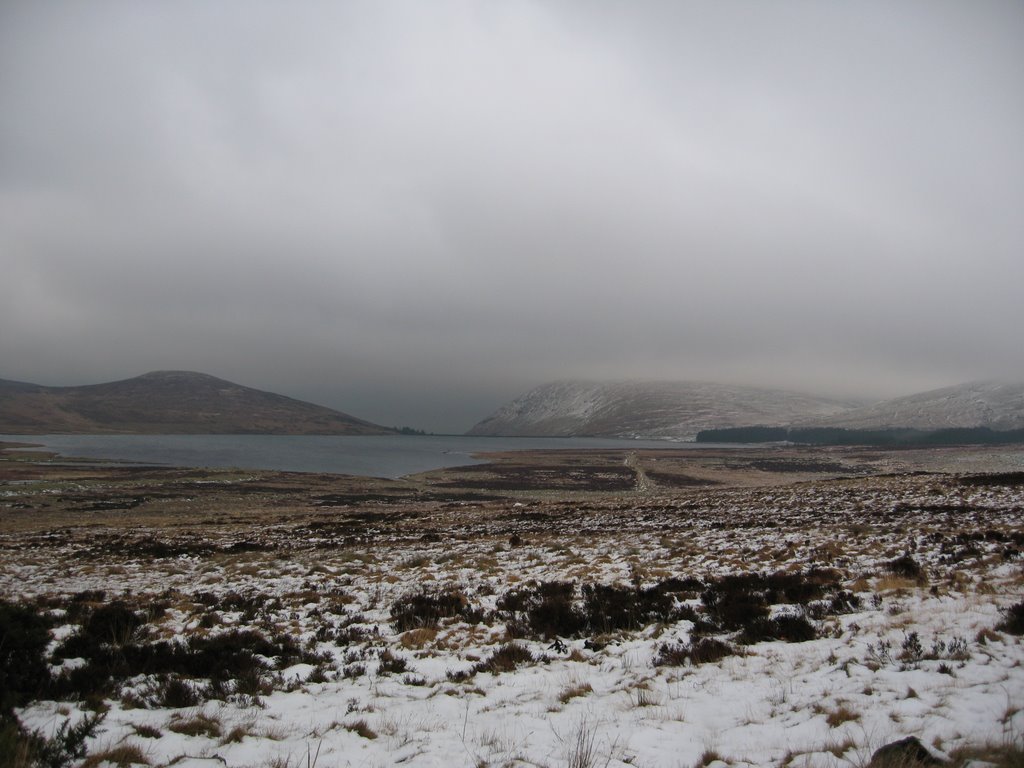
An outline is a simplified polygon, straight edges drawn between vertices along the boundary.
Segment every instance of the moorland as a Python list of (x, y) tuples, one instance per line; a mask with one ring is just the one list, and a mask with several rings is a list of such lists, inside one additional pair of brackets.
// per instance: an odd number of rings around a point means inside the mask
[(6, 451), (0, 460), (0, 625), (4, 634), (2, 744), (9, 764), (289, 767), (407, 765), (664, 766), (867, 766), (880, 746), (914, 736), (935, 761), (1019, 765), (1024, 731), (1024, 513), (1024, 452), (1015, 446), (902, 450), (761, 446), (709, 451), (536, 451), (489, 455), (484, 463), (392, 480), (265, 471), (192, 469), (62, 460), (32, 450)]

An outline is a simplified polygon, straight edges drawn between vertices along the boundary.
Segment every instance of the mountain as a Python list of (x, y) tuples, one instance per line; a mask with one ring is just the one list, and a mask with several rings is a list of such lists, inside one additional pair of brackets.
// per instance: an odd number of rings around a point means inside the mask
[(958, 427), (986, 427), (997, 430), (1024, 429), (1024, 383), (989, 382), (968, 383), (924, 392), (885, 401), (856, 409), (825, 419), (807, 420), (808, 425), (838, 427), (853, 429), (879, 429), (905, 427), (925, 430)]
[(158, 371), (122, 381), (85, 386), (51, 387), (28, 383), (0, 380), (0, 433), (15, 434), (77, 433), (208, 434), (386, 434), (394, 431), (334, 410), (276, 394), (246, 387), (201, 373), (178, 371)]
[(860, 403), (831, 399), (784, 391), (696, 382), (592, 382), (562, 381), (543, 385), (510, 402), (472, 428), (467, 434), (513, 436), (570, 436), (637, 437), (691, 439), (702, 429), (753, 425), (785, 425), (800, 419), (830, 416), (846, 411)]

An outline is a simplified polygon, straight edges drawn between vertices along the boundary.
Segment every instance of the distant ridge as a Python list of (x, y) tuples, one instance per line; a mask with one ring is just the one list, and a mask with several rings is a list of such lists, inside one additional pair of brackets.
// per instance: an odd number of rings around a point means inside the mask
[(925, 430), (984, 427), (996, 430), (1024, 429), (1024, 383), (986, 381), (967, 383), (914, 394), (851, 410), (831, 418), (809, 420), (804, 425), (838, 427), (853, 429), (911, 428)]
[(784, 425), (800, 419), (833, 416), (861, 404), (853, 401), (839, 400), (786, 391), (698, 382), (594, 382), (564, 381), (542, 385), (513, 400), (471, 428), (469, 435), (532, 436), (600, 436), (604, 437), (693, 439), (703, 429), (756, 424)]
[(52, 387), (0, 379), (0, 433), (15, 434), (78, 433), (169, 434), (319, 434), (342, 435), (388, 434), (395, 431), (335, 410), (276, 394), (247, 387), (202, 373), (183, 371), (156, 371), (125, 380), (85, 386)]

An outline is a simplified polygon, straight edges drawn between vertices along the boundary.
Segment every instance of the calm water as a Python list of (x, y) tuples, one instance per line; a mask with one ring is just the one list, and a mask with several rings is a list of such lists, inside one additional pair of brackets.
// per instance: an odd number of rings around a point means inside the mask
[(63, 456), (124, 461), (176, 466), (260, 469), (333, 473), (392, 478), (444, 467), (480, 463), (471, 456), (477, 452), (535, 449), (578, 448), (700, 448), (705, 446), (692, 443), (586, 438), (495, 438), (447, 436), (299, 436), (236, 435), (0, 435), (0, 440), (43, 445)]

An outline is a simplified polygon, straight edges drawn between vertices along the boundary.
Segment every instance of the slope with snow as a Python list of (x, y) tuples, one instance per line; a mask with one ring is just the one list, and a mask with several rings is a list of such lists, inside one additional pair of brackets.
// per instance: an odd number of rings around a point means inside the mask
[(691, 439), (702, 429), (752, 425), (783, 425), (797, 420), (832, 416), (849, 410), (856, 403), (786, 391), (698, 382), (590, 382), (564, 381), (542, 385), (507, 404), (472, 428), (468, 435), (534, 436), (592, 436)]
[[(466, 507), (458, 518), (445, 506), (419, 508), (389, 532), (372, 516), (335, 519), (365, 533), (338, 547), (324, 528), (261, 527), (266, 551), (220, 551), (214, 555), (153, 558), (121, 545), (117, 556), (82, 558), (83, 545), (123, 535), (119, 529), (70, 528), (67, 537), (6, 534), (0, 538), (0, 589), (54, 606), (97, 596), (168, 606), (155, 631), (166, 637), (249, 631), (283, 633), (327, 656), (319, 670), (305, 663), (279, 669), (258, 703), (244, 696), (213, 697), (186, 708), (148, 699), (157, 674), (131, 680), (105, 703), (106, 719), (89, 745), (95, 759), (134, 747), (153, 766), (255, 768), (290, 766), (650, 766), (805, 766), (815, 768), (867, 765), (875, 748), (905, 736), (917, 736), (939, 757), (976, 743), (1018, 740), (1024, 731), (1024, 646), (1020, 636), (999, 629), (1006, 608), (1020, 600), (1021, 564), (1010, 543), (1020, 538), (1021, 486), (942, 484), (929, 475), (742, 490), (697, 490), (642, 506), (628, 500), (582, 509), (575, 505)], [(813, 618), (817, 636), (804, 642), (757, 641), (720, 660), (669, 666), (656, 660), (664, 645), (689, 644), (698, 633), (687, 619), (588, 637), (516, 640), (524, 659), (508, 668), (464, 674), (506, 644), (510, 631), (501, 619), (488, 619), (502, 595), (519, 586), (557, 580), (652, 587), (668, 577), (709, 581), (721, 575), (776, 571), (835, 574), (848, 592), (843, 613)], [(461, 595), (483, 613), (471, 622), (455, 617), (401, 633), (391, 608), (399, 598), (420, 593)], [(50, 734), (86, 709), (83, 701), (38, 701), (17, 713), (28, 727)], [(893, 575), (890, 563), (911, 550), (922, 571), (916, 580)], [(80, 631), (63, 609), (51, 613), (60, 638)], [(175, 539), (179, 531), (146, 529), (138, 535)], [(412, 535), (437, 523), (444, 536)], [(248, 596), (256, 607), (247, 614), (237, 605)], [(508, 545), (510, 531), (521, 531), (521, 544)], [(545, 531), (535, 527), (537, 513), (548, 518)], [(205, 609), (219, 599), (225, 610)]]
[(815, 421), (830, 426), (858, 429), (875, 429), (891, 427), (903, 427), (921, 429), (938, 429), (958, 427), (987, 427), (1000, 430), (1024, 428), (1024, 383), (974, 382), (915, 394), (886, 401)]

